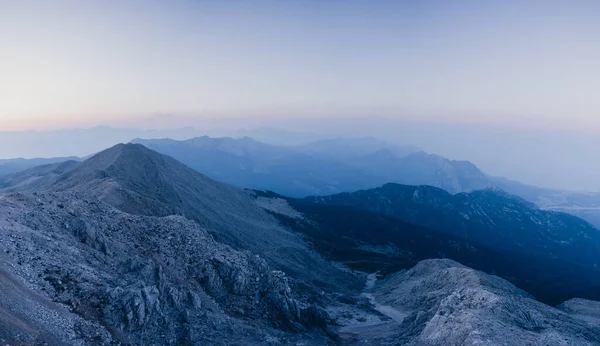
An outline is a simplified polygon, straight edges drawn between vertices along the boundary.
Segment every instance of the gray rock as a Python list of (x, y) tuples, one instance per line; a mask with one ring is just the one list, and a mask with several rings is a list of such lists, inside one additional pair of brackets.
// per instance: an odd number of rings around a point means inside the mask
[[(400, 312), (406, 316), (395, 330), (381, 335), (378, 343), (384, 345), (406, 345), (600, 345), (600, 331), (597, 321), (593, 326), (578, 316), (581, 310), (576, 307), (586, 304), (568, 301), (562, 309), (554, 308), (536, 301), (528, 294), (503, 279), (476, 271), (449, 260), (425, 260), (412, 269), (392, 275), (375, 285), (372, 293), (376, 302), (381, 305)], [(586, 311), (587, 316), (593, 315)]]
[[(0, 268), (12, 268), (11, 276), (27, 290), (12, 292), (0, 286), (0, 293), (10, 296), (10, 301), (18, 301), (22, 295), (36, 295), (30, 305), (0, 304), (0, 320), (20, 321), (27, 318), (20, 334), (0, 333), (1, 338), (32, 345), (39, 340), (56, 344), (109, 344), (114, 343), (156, 345), (202, 344), (261, 344), (265, 338), (274, 337), (286, 340), (285, 344), (301, 340), (316, 340), (326, 344), (331, 342), (324, 332), (327, 327), (328, 316), (322, 309), (305, 301), (303, 297), (295, 294), (286, 275), (271, 268), (265, 259), (246, 251), (239, 251), (215, 241), (209, 233), (195, 222), (179, 216), (155, 217), (127, 214), (97, 200), (80, 198), (68, 193), (38, 193), (34, 194), (11, 194), (0, 197), (0, 251), (3, 261)], [(45, 310), (32, 305), (38, 301), (53, 306), (49, 311), (50, 319), (43, 316)], [(94, 339), (79, 336), (83, 330), (93, 330)], [(8, 323), (0, 323), (2, 330), (13, 330)]]

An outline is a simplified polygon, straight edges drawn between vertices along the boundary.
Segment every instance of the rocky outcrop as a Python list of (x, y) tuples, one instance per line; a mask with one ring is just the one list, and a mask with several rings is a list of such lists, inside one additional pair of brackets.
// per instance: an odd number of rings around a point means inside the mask
[(535, 301), (531, 296), (502, 279), (476, 271), (449, 260), (425, 260), (412, 269), (392, 275), (376, 285), (371, 292), (378, 303), (403, 312), (406, 316), (397, 330), (377, 342), (383, 345), (563, 345), (596, 345), (600, 343), (600, 333), (597, 322), (592, 326), (589, 321), (582, 320), (577, 306), (586, 305), (567, 301), (561, 310)]
[[(289, 279), (283, 272), (272, 269), (265, 259), (246, 251), (241, 252), (218, 242), (196, 223), (179, 216), (159, 217), (137, 216), (123, 213), (98, 200), (77, 198), (69, 193), (36, 194), (8, 194), (0, 198), (0, 251), (6, 258), (6, 266), (14, 269), (14, 274), (23, 285), (58, 307), (58, 315), (70, 321), (64, 325), (73, 329), (57, 344), (109, 344), (113, 343), (155, 345), (212, 344), (238, 343), (243, 344), (262, 344), (266, 337), (289, 341), (298, 339), (317, 340), (322, 344), (331, 342), (326, 335), (328, 316), (323, 309), (295, 294)], [(96, 341), (76, 338), (81, 325), (87, 325), (100, 335)], [(5, 319), (17, 313), (14, 307), (6, 307), (8, 314), (0, 313)], [(57, 339), (50, 334), (34, 337), (49, 342)], [(42, 323), (33, 316), (30, 324)], [(14, 342), (17, 337), (8, 335)]]

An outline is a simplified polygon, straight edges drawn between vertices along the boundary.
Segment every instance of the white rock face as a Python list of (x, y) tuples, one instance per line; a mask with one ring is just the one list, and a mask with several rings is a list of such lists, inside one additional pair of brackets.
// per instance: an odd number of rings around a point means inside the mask
[(600, 303), (587, 301), (579, 299), (567, 302), (557, 309), (538, 302), (525, 292), (502, 279), (473, 270), (450, 260), (439, 259), (422, 261), (412, 269), (392, 275), (376, 284), (371, 293), (378, 304), (390, 307), (407, 315), (398, 328), (372, 341), (378, 344), (423, 345), (600, 345)]

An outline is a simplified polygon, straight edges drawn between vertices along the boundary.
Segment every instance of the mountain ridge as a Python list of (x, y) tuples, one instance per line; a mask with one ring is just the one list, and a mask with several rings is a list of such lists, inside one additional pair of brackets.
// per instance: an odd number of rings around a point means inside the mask
[[(271, 190), (286, 196), (299, 197), (326, 195), (378, 187), (389, 182), (411, 185), (430, 185), (442, 188), (454, 194), (488, 188), (495, 186), (549, 210), (559, 210), (583, 218), (600, 228), (600, 194), (542, 188), (488, 175), (470, 161), (447, 159), (439, 155), (429, 154), (415, 148), (399, 154), (393, 150), (395, 146), (386, 142), (366, 138), (350, 139), (336, 138), (320, 140), (295, 146), (269, 145), (278, 155), (261, 157), (260, 153), (251, 156), (245, 156), (235, 155), (221, 151), (210, 154), (206, 151), (198, 153), (184, 146), (171, 145), (167, 147), (159, 145), (160, 141), (136, 139), (136, 142), (144, 144), (155, 150), (172, 156), (193, 168), (217, 180), (243, 187), (261, 190)], [(356, 149), (356, 144), (367, 140), (366, 148)], [(203, 141), (220, 141), (221, 139), (204, 136)], [(242, 141), (232, 138), (228, 141), (237, 141), (236, 147), (242, 146)]]
[[(500, 189), (494, 188), (453, 195), (441, 189), (424, 186), (410, 186), (390, 183), (378, 188), (330, 196), (306, 198), (307, 200), (320, 203), (351, 205), (405, 220), (428, 227), (451, 230), (457, 235), (463, 235), (470, 239), (476, 239), (483, 243), (493, 243), (497, 246), (504, 244), (510, 247), (519, 245), (506, 243), (503, 233), (506, 229), (510, 235), (516, 224), (531, 230), (537, 230), (528, 241), (529, 244), (544, 243), (547, 236), (551, 234), (557, 238), (555, 248), (559, 250), (561, 242), (569, 241), (571, 232), (562, 225), (563, 233), (557, 234), (558, 230), (552, 230), (549, 234), (545, 229), (545, 224), (560, 225), (567, 223), (595, 241), (593, 248), (600, 249), (600, 231), (587, 222), (571, 215), (540, 210), (534, 204), (516, 196), (507, 193)], [(495, 233), (479, 234), (480, 224), (488, 230), (494, 230)], [(600, 264), (590, 256), (591, 263), (596, 265)], [(579, 246), (584, 246), (585, 242), (581, 240)], [(528, 235), (520, 233), (520, 237)], [(528, 251), (535, 251), (533, 247)]]
[[(137, 138), (134, 143), (142, 144), (161, 153), (170, 155), (193, 168), (217, 180), (239, 186), (261, 190), (270, 190), (293, 197), (303, 197), (309, 195), (323, 195), (379, 186), (391, 181), (415, 185), (425, 184), (439, 186), (454, 193), (491, 186), (482, 172), (469, 162), (448, 160), (440, 156), (420, 152), (415, 148), (398, 146), (371, 138), (346, 139), (342, 138), (323, 140), (297, 146), (276, 146), (249, 139), (215, 138), (204, 136), (184, 141), (143, 140)], [(202, 147), (193, 145), (194, 141), (203, 143)], [(229, 148), (223, 148), (221, 143), (229, 143)], [(245, 148), (252, 153), (245, 152)]]
[[(302, 272), (298, 277), (332, 286), (339, 280), (354, 280), (345, 274), (332, 267), (311, 250), (307, 246), (300, 236), (281, 227), (273, 217), (256, 204), (253, 192), (214, 181), (170, 157), (158, 153), (138, 144), (119, 144), (90, 158), (62, 176), (47, 188), (51, 192), (67, 192), (87, 197), (95, 197), (129, 214), (162, 217), (172, 215), (181, 215), (208, 228), (218, 241), (262, 255), (273, 265), (289, 273)], [(297, 253), (292, 260), (282, 253)]]
[[(588, 228), (574, 229), (580, 236), (563, 245), (577, 252), (570, 263), (551, 257), (555, 254), (564, 255), (552, 248), (512, 253), (494, 243), (498, 235), (486, 241), (447, 222), (434, 230), (422, 225), (437, 215), (454, 222), (458, 220), (486, 221), (487, 231), (514, 237), (518, 234), (498, 223), (496, 216), (509, 216), (510, 226), (531, 226), (524, 216), (552, 215), (498, 189), (454, 194), (433, 187), (386, 184), (370, 197), (371, 189), (340, 196), (356, 196), (343, 206), (334, 196), (294, 199), (267, 192), (240, 189), (213, 180), (174, 159), (137, 144), (120, 144), (101, 152), (25, 192), (0, 194), (0, 274), (27, 283), (28, 290), (15, 291), (3, 280), (0, 285), (0, 338), (25, 343), (41, 340), (53, 344), (146, 344), (150, 345), (203, 344), (331, 344), (338, 343), (359, 344), (379, 333), (383, 345), (407, 341), (419, 345), (424, 335), (435, 346), (451, 339), (455, 324), (435, 324), (449, 315), (461, 320), (460, 335), (495, 332), (518, 343), (517, 335), (538, 343), (567, 339), (582, 343), (595, 341), (594, 326), (581, 323), (595, 314), (594, 308), (581, 309), (585, 301), (564, 302), (568, 314), (534, 301), (531, 297), (513, 293), (516, 288), (493, 293), (510, 307), (523, 303), (516, 318), (491, 301), (468, 300), (466, 305), (455, 299), (457, 295), (489, 297), (467, 268), (443, 260), (420, 260), (450, 256), (498, 274), (537, 294), (549, 293), (545, 301), (589, 294), (598, 273), (580, 262), (598, 252), (578, 243)], [(19, 309), (15, 302), (24, 299), (28, 307), (38, 294), (44, 302), (61, 306), (49, 323), (35, 332), (41, 317)], [(577, 219), (548, 217), (551, 232), (539, 234), (530, 230), (521, 233), (561, 240), (563, 229), (586, 223)], [(424, 266), (430, 268), (421, 291), (407, 297), (388, 288), (414, 284), (401, 269), (408, 269), (412, 279), (422, 274)], [(359, 290), (367, 275), (353, 269), (379, 271), (386, 276), (380, 283), (370, 281), (376, 274), (367, 276), (366, 290)], [(2, 321), (20, 319), (25, 327), (16, 334)], [(406, 298), (422, 304), (424, 313), (406, 309)], [(473, 327), (470, 315), (489, 317), (489, 322)], [(477, 277), (506, 286), (511, 284), (481, 273)], [(562, 312), (567, 324), (559, 328), (554, 323)], [(522, 244), (507, 239), (504, 244), (518, 250)], [(418, 222), (410, 218), (425, 212), (429, 216)], [(38, 170), (53, 173), (52, 166)], [(460, 213), (471, 210), (468, 220)], [(404, 208), (400, 201), (418, 209)], [(444, 338), (429, 339), (434, 334)]]

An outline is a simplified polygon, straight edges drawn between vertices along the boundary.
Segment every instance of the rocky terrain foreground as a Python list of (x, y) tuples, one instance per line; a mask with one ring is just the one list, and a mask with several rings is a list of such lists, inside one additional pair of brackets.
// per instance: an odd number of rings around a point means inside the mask
[(378, 278), (378, 274), (354, 271), (314, 250), (309, 237), (288, 227), (275, 214), (327, 229), (284, 200), (218, 183), (169, 158), (137, 145), (118, 145), (81, 163), (45, 167), (13, 176), (5, 182), (0, 199), (0, 345), (418, 345), (600, 345), (600, 303), (579, 299), (570, 300), (555, 308), (539, 302), (504, 279), (480, 272), (446, 259), (420, 261), (415, 267)]
[[(135, 216), (121, 212), (99, 201), (78, 199), (68, 194), (34, 194), (6, 194), (0, 198), (0, 296), (0, 339), (5, 344), (52, 344), (56, 345), (121, 344), (160, 345), (195, 344), (251, 344), (286, 343), (298, 338), (325, 344), (332, 342), (326, 336), (328, 317), (324, 310), (295, 299), (285, 273), (271, 269), (264, 259), (248, 252), (240, 252), (217, 242), (199, 225), (180, 216), (156, 217)], [(312, 330), (323, 331), (312, 336), (297, 333)]]
[(581, 299), (570, 300), (555, 308), (538, 302), (528, 294), (503, 279), (474, 270), (447, 259), (424, 260), (412, 269), (394, 274), (369, 286), (363, 295), (384, 318), (364, 323), (349, 323), (341, 329), (342, 336), (353, 343), (368, 345), (512, 345), (600, 345), (600, 303)]

